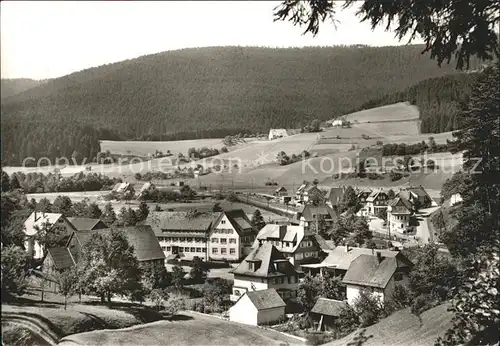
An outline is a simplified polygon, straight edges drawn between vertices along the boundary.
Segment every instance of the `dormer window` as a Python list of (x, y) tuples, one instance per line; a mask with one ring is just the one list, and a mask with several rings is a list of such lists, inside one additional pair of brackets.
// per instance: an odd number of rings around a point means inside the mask
[(221, 220), (221, 224), (226, 224), (226, 220)]

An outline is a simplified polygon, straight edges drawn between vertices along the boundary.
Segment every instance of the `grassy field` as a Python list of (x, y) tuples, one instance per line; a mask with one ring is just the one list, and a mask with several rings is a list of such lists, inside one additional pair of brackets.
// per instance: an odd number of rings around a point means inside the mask
[(119, 330), (109, 330), (97, 331), (73, 335), (64, 338), (59, 345), (63, 346), (78, 345), (156, 345), (165, 344), (188, 345), (287, 345), (302, 344), (298, 339), (285, 336), (277, 332), (232, 322), (209, 316), (194, 313), (184, 312), (170, 321), (161, 321)]
[(418, 108), (409, 104), (409, 103), (402, 102), (389, 105), (374, 108), (360, 111), (346, 115), (345, 119), (352, 122), (350, 123), (364, 123), (369, 122), (392, 121), (402, 121), (415, 120), (419, 118), (419, 112)]
[[(447, 329), (451, 327), (452, 313), (447, 311), (447, 305), (440, 305), (425, 312), (419, 316), (414, 315), (406, 310), (399, 311), (384, 319), (376, 324), (366, 328), (364, 335), (368, 338), (363, 344), (363, 346), (377, 345), (394, 346), (398, 345), (417, 346), (429, 346), (433, 345), (438, 337), (444, 335)], [(360, 331), (356, 331), (346, 337), (327, 344), (329, 346), (343, 346), (353, 342), (354, 337), (358, 335)]]
[(165, 152), (168, 150), (174, 155), (181, 153), (185, 155), (190, 147), (199, 148), (205, 147), (218, 149), (223, 148), (222, 139), (218, 138), (213, 138), (211, 139), (183, 140), (175, 141), (109, 141), (105, 140), (101, 141), (101, 151), (106, 152), (108, 149), (111, 153), (124, 155), (128, 154), (142, 156), (146, 156), (150, 153), (154, 153), (156, 149)]

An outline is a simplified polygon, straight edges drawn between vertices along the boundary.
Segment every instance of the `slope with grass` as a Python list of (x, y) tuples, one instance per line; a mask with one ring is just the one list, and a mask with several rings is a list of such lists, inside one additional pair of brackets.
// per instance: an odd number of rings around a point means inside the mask
[(183, 312), (175, 316), (171, 320), (152, 323), (119, 330), (103, 330), (73, 335), (63, 338), (58, 345), (64, 346), (87, 345), (158, 345), (162, 344), (191, 345), (304, 345), (301, 341), (274, 331), (228, 321), (214, 317), (190, 312)]
[(13, 79), (1, 79), (1, 89), (0, 87), (2, 101), (7, 98), (23, 92), (28, 90), (39, 85), (47, 81), (42, 81), (25, 78), (15, 78)]
[[(452, 327), (451, 320), (453, 316), (451, 312), (447, 311), (448, 305), (444, 304), (426, 311), (419, 316), (413, 315), (407, 310), (401, 310), (382, 320), (378, 323), (364, 329), (364, 335), (367, 339), (361, 344), (364, 346), (377, 345), (392, 346), (400, 345), (413, 346), (429, 346), (434, 345), (436, 340), (439, 336), (443, 336), (447, 329)], [(354, 342), (354, 338), (359, 335), (361, 330), (359, 330), (343, 338), (324, 345), (333, 346), (343, 346)]]

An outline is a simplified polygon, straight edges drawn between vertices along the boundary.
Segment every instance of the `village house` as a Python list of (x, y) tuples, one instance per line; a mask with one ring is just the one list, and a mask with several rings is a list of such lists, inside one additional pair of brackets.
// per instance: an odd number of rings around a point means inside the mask
[(347, 123), (345, 119), (343, 117), (339, 117), (331, 121), (332, 128), (333, 127), (343, 127)]
[(133, 186), (130, 183), (126, 182), (121, 182), (123, 183), (119, 183), (115, 184), (112, 190), (112, 191), (116, 193), (123, 194), (125, 193), (133, 190)]
[[(314, 275), (318, 274), (323, 275), (327, 270), (331, 276), (344, 277), (351, 264), (356, 258), (363, 254), (370, 255), (375, 255), (375, 250), (367, 248), (353, 247), (347, 245), (345, 246), (338, 246), (329, 251), (328, 255), (321, 263), (313, 264), (305, 264), (301, 265), (302, 270), (306, 273)], [(381, 252), (386, 257), (394, 257), (399, 255), (400, 251), (384, 250), (376, 250)]]
[(274, 288), (285, 301), (296, 296), (300, 274), (285, 256), (274, 245), (269, 242), (264, 242), (262, 245), (256, 248), (234, 269), (229, 273), (233, 273), (234, 277), (233, 289), (230, 297), (231, 301), (237, 301), (243, 293), (254, 291), (265, 290), (269, 288)]
[(414, 209), (428, 208), (433, 206), (437, 206), (437, 204), (429, 195), (421, 185), (416, 187), (408, 187), (400, 190), (397, 195), (406, 199), (413, 205)]
[(369, 254), (362, 254), (352, 261), (342, 281), (346, 288), (347, 302), (352, 305), (362, 290), (366, 290), (379, 297), (382, 302), (388, 301), (391, 297), (396, 284), (403, 285), (408, 285), (408, 276), (413, 264), (406, 257), (399, 253), (397, 256), (384, 256), (383, 251), (377, 251), (375, 255)]
[(301, 263), (309, 263), (312, 261), (319, 261), (327, 255), (323, 249), (324, 247), (316, 237), (322, 238), (318, 235), (316, 235), (309, 231), (304, 226), (290, 225), (267, 224), (259, 232), (254, 243), (253, 249), (268, 243), (274, 245), (276, 249), (282, 253), (296, 268), (300, 268)]
[(329, 207), (333, 208), (338, 207), (341, 203), (343, 199), (346, 188), (347, 187), (343, 186), (341, 187), (333, 187), (328, 190), (325, 196), (326, 204), (330, 206)]
[(63, 225), (66, 229), (68, 238), (75, 229), (74, 226), (70, 223), (66, 217), (59, 213), (49, 213), (33, 211), (24, 223), (25, 242), (24, 245), (29, 255), (36, 259), (40, 259), (44, 257), (46, 253), (44, 248), (35, 239), (38, 230), (42, 228), (47, 223), (53, 226), (56, 225)]
[(360, 202), (362, 206), (362, 208), (356, 213), (360, 216), (368, 216), (369, 214), (369, 209), (367, 205), (367, 198), (371, 195), (373, 191), (368, 188), (364, 188), (357, 191), (357, 197)]
[(404, 197), (395, 197), (389, 204), (387, 210), (387, 218), (390, 230), (395, 231), (400, 233), (404, 233), (412, 230), (412, 226), (413, 208), (412, 204)]
[(458, 193), (454, 193), (450, 198), (450, 206), (453, 206), (457, 204), (462, 202), (463, 201), (462, 196)]
[(143, 184), (138, 193), (138, 197), (140, 198), (141, 197), (147, 192), (149, 192), (155, 189), (156, 188), (155, 184), (154, 184), (150, 182), (147, 182)]
[(379, 190), (372, 191), (370, 195), (366, 199), (366, 207), (369, 216), (376, 216), (380, 210), (386, 210), (389, 202), (389, 197), (387, 193), (381, 189), (377, 189)]
[(255, 326), (260, 325), (267, 325), (279, 322), (281, 320), (285, 317), (285, 312), (286, 304), (274, 288), (255, 291), (248, 291), (243, 294), (229, 310), (229, 317), (230, 321), (242, 323)]
[(288, 135), (288, 133), (286, 129), (270, 129), (268, 137), (269, 140), (273, 140), (278, 138), (287, 137)]
[(300, 203), (320, 202), (324, 201), (326, 193), (320, 189), (314, 184), (309, 183), (305, 182), (296, 190), (296, 200)]
[(336, 322), (338, 318), (341, 314), (343, 310), (347, 305), (347, 301), (342, 301), (320, 297), (316, 302), (310, 312), (310, 315), (317, 330), (318, 331), (328, 331), (336, 329)]
[(278, 188), (274, 191), (274, 196), (279, 197), (289, 196), (286, 188), (282, 186)]
[(100, 219), (86, 218), (68, 217), (67, 219), (73, 226), (75, 230), (98, 230), (110, 227), (107, 225)]
[(317, 205), (311, 204), (306, 204), (296, 214), (292, 220), (292, 223), (297, 224), (304, 227), (308, 229), (312, 227), (312, 228), (316, 229), (321, 226), (320, 223), (324, 223), (324, 226), (328, 227), (332, 225), (338, 218), (337, 212), (332, 208), (326, 204), (321, 204)]
[[(136, 257), (140, 264), (149, 264), (157, 266), (164, 266), (165, 256), (162, 252), (154, 233), (151, 227), (147, 225), (137, 225), (128, 227), (120, 228), (115, 229), (115, 230), (123, 232), (127, 238), (130, 245), (134, 247)], [(73, 232), (68, 241), (66, 247), (71, 257), (74, 264), (78, 263), (81, 257), (83, 247), (86, 245), (91, 238), (93, 233), (98, 233), (102, 235), (106, 235), (112, 232), (113, 229), (108, 228), (98, 230), (98, 232), (86, 230), (78, 231)]]
[(256, 234), (246, 214), (241, 210), (234, 210), (230, 211), (218, 212), (174, 211), (150, 212), (144, 223), (152, 226), (167, 260), (176, 259), (191, 260), (198, 257), (205, 261), (214, 260), (224, 260), (237, 261), (249, 253)]
[[(109, 234), (113, 230), (109, 228), (95, 230), (74, 230), (70, 236), (65, 247), (49, 248), (42, 265), (42, 272), (47, 279), (46, 284), (48, 289), (55, 291), (58, 289), (53, 279), (55, 272), (61, 272), (77, 264), (81, 258), (83, 248), (89, 241), (94, 233), (105, 235)], [(134, 247), (135, 254), (140, 264), (147, 264), (155, 266), (164, 266), (165, 257), (150, 226), (140, 225), (115, 229), (124, 233), (130, 245)]]

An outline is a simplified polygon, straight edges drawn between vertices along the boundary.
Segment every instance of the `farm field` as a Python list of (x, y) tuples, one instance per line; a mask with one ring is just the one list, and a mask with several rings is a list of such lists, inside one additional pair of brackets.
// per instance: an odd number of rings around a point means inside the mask
[(112, 141), (104, 140), (100, 141), (101, 145), (101, 151), (104, 152), (108, 150), (114, 154), (146, 156), (150, 153), (154, 153), (156, 149), (165, 152), (168, 150), (175, 156), (179, 153), (186, 154), (189, 148), (193, 147), (198, 148), (204, 147), (221, 149), (223, 146), (221, 138), (213, 138), (211, 139), (183, 140), (175, 141)]
[(391, 122), (398, 121), (419, 120), (419, 112), (418, 107), (410, 105), (407, 101), (393, 104), (374, 108), (351, 113), (345, 116), (346, 120), (351, 121), (352, 124), (360, 123), (389, 121)]
[(416, 135), (420, 134), (420, 120), (411, 120), (409, 121), (395, 121), (362, 123), (353, 125), (355, 127), (369, 131), (370, 131), (381, 136), (406, 135)]
[(160, 321), (118, 330), (97, 331), (72, 335), (64, 338), (59, 345), (63, 346), (78, 345), (153, 345), (164, 344), (187, 345), (285, 345), (304, 344), (295, 338), (285, 336), (278, 332), (228, 321), (215, 317), (189, 312), (182, 312), (177, 319), (170, 321)]

